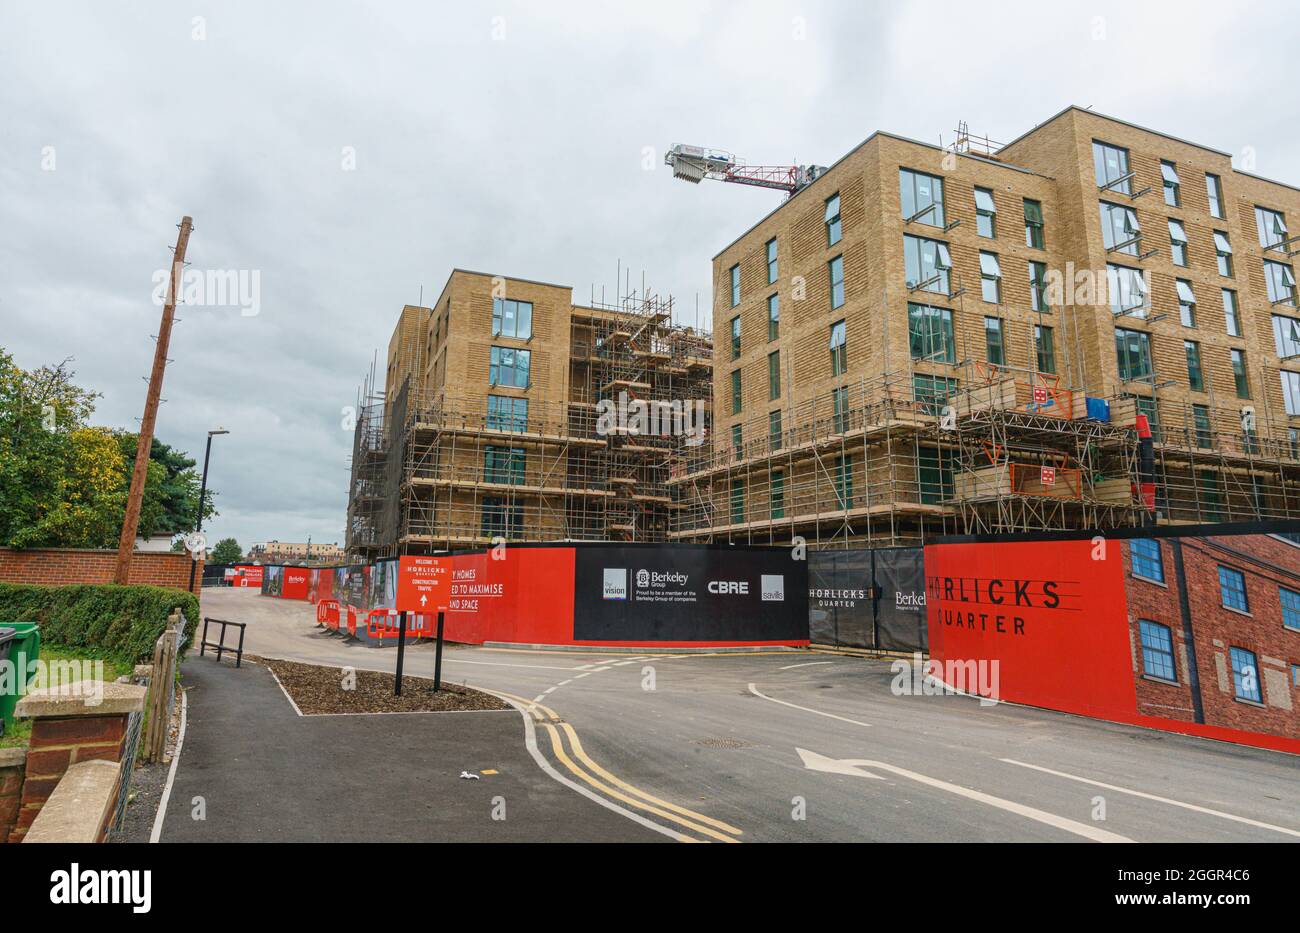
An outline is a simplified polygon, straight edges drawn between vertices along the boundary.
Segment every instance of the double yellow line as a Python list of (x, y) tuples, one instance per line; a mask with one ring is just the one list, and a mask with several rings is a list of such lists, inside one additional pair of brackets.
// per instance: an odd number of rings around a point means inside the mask
[(729, 843), (740, 842), (741, 830), (724, 822), (659, 798), (620, 779), (598, 764), (586, 753), (576, 732), (570, 724), (561, 720), (554, 710), (538, 702), (498, 690), (490, 691), (519, 703), (549, 735), (555, 758), (575, 776), (603, 795), (654, 815), (706, 838), (702, 840), (682, 835), (683, 841), (696, 842), (712, 840)]

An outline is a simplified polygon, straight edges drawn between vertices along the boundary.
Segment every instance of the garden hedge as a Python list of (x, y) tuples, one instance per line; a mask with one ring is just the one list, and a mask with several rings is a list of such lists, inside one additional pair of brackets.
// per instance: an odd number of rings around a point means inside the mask
[(89, 649), (133, 663), (145, 662), (152, 658), (155, 643), (167, 625), (169, 613), (179, 607), (186, 618), (181, 653), (185, 652), (192, 642), (199, 617), (199, 605), (196, 597), (187, 591), (142, 585), (80, 585), (52, 586), (0, 583), (0, 627), (8, 622), (37, 622), (44, 643)]

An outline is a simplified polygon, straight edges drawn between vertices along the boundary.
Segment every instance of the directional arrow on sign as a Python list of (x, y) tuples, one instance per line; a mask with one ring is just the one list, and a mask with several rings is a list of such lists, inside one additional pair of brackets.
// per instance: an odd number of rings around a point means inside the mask
[(1007, 811), (1098, 842), (1134, 842), (1130, 838), (1028, 806), (940, 780), (879, 761), (863, 759), (835, 759), (796, 747), (797, 752), (808, 770), (882, 780), (881, 776), (865, 769), (885, 771), (946, 792)]
[(420, 599), (420, 603), (423, 608), (427, 605), (427, 595), (422, 594)]

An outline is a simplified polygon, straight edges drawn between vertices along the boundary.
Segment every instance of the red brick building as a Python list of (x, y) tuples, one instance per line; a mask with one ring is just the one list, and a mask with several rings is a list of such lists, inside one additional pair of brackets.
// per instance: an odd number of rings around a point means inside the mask
[(1130, 641), (1139, 713), (1300, 739), (1300, 544), (1278, 535), (1248, 534), (1199, 537), (1166, 537), (1123, 541)]

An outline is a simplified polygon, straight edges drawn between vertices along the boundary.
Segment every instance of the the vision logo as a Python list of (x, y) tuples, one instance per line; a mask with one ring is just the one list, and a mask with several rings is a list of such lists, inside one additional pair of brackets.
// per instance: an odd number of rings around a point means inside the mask
[(151, 908), (151, 870), (81, 870), (79, 864), (74, 862), (68, 870), (56, 870), (51, 875), (50, 901), (54, 904), (130, 904), (134, 913), (139, 914), (148, 913)]
[(602, 598), (608, 600), (627, 600), (627, 568), (604, 568), (603, 579)]

